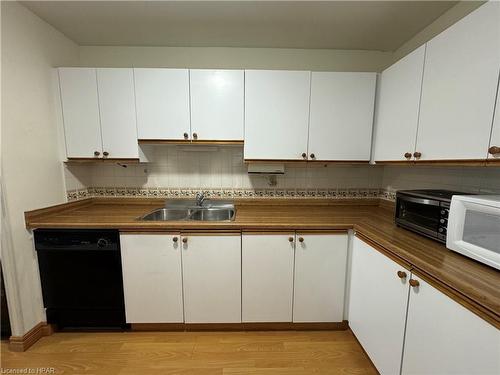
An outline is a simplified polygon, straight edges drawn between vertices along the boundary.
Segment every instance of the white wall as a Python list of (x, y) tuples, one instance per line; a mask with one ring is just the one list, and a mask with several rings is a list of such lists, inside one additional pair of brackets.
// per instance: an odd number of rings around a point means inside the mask
[(138, 66), (142, 67), (213, 68), (236, 68), (310, 70), (321, 71), (380, 71), (392, 62), (392, 53), (375, 51), (335, 50), (255, 48), (177, 47), (144, 47), (82, 46), (80, 49), (82, 66), (108, 67), (127, 67)]
[[(33, 248), (31, 235), (24, 227), (24, 211), (60, 203), (65, 200), (65, 191), (62, 166), (60, 161), (57, 124), (56, 101), (53, 66), (77, 65), (79, 56), (78, 46), (18, 3), (14, 2), (1, 2), (1, 10), (2, 58), (1, 62), (2, 86), (1, 120), (2, 124), (2, 164), (5, 201), (5, 215), (11, 229), (2, 233), (2, 259), (11, 260), (3, 266), (15, 267), (19, 301), (8, 300), (13, 305), (19, 302), (21, 314), (20, 321), (11, 316), (14, 337), (21, 335), (45, 319), (42, 301), (36, 254)], [(15, 306), (10, 306), (11, 315)], [(17, 298), (12, 293), (9, 298)]]

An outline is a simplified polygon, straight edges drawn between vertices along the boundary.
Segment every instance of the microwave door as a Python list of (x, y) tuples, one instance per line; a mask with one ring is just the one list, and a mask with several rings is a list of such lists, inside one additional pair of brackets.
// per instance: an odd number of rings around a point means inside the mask
[(422, 233), (432, 237), (437, 237), (441, 210), (439, 201), (412, 197), (406, 197), (403, 199), (399, 200), (397, 210), (397, 220), (398, 224), (415, 229)]
[(500, 270), (500, 221), (499, 208), (486, 205), (476, 204), (468, 202), (456, 202), (454, 212), (452, 216), (448, 232), (447, 247), (453, 250), (496, 268)]

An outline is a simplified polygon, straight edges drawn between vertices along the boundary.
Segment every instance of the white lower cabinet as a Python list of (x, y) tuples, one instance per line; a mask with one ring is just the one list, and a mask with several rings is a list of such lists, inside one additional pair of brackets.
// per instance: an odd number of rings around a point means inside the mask
[(251, 233), (242, 235), (242, 322), (292, 322), (292, 316), (294, 249), (294, 232), (288, 233), (265, 234)]
[(411, 274), (396, 263), (355, 236), (353, 245), (349, 310), (349, 325), (381, 375), (465, 374), (491, 375), (500, 373), (500, 331), (413, 273)]
[(181, 248), (178, 235), (162, 234), (121, 234), (120, 238), (126, 319), (127, 323), (180, 323), (184, 322), (183, 313), (181, 255)]
[(406, 375), (437, 374), (500, 374), (500, 331), (432, 286), (413, 274), (411, 278), (419, 282), (419, 286), (410, 290), (402, 373)]
[[(348, 320), (351, 329), (367, 353), (381, 375), (392, 375), (399, 374), (403, 349), (405, 322), (408, 294), (408, 281), (410, 273), (401, 266), (367, 244), (357, 237), (354, 238), (352, 254), (350, 295)], [(397, 272), (403, 272), (407, 273), (407, 278), (400, 278)]]
[(182, 259), (185, 323), (241, 323), (241, 237), (239, 233), (223, 235), (219, 234), (214, 235), (208, 234), (187, 233), (182, 235)]
[(293, 322), (341, 322), (343, 318), (348, 237), (347, 233), (298, 233), (296, 235), (294, 286)]

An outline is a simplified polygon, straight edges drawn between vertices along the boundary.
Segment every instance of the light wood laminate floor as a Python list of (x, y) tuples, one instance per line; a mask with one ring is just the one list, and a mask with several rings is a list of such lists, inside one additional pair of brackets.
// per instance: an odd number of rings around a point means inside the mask
[(1, 344), (1, 361), (2, 373), (16, 373), (4, 371), (13, 368), (54, 368), (55, 374), (131, 374), (135, 375), (148, 374), (195, 374), (200, 375), (273, 374), (376, 374), (375, 370), (350, 330), (346, 331), (312, 331), (302, 332), (294, 331), (272, 332), (128, 332), (106, 333), (56, 333), (51, 336), (43, 338), (24, 353), (9, 352), (7, 341)]

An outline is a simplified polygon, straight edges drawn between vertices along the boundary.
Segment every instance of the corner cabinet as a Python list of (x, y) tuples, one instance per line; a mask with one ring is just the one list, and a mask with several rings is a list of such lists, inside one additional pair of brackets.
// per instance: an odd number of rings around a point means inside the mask
[(132, 70), (128, 69), (59, 68), (59, 82), (67, 155), (68, 159), (101, 159), (105, 158), (118, 159), (139, 159), (137, 140), (134, 88)]
[(330, 72), (312, 72), (311, 83), (310, 114), (308, 136), (308, 160), (337, 161), (364, 161), (369, 162), (370, 157), (375, 98), (376, 78), (376, 73)]
[(416, 272), (412, 273), (356, 236), (353, 245), (349, 311), (349, 325), (381, 375), (458, 374), (479, 375), (500, 373), (500, 331), (496, 328), (456, 302), (445, 294), (424, 280)]
[(431, 40), (427, 44), (420, 110), (420, 116), (416, 150), (417, 160), (456, 160), (460, 159), (483, 160), (487, 158), (500, 66), (500, 3), (491, 0)]
[(308, 125), (310, 89), (310, 71), (279, 71), (257, 70), (245, 70), (245, 133), (244, 156), (245, 160), (302, 160), (307, 158)]
[(392, 161), (402, 161), (409, 160), (414, 156), (417, 131), (422, 78), (424, 68), (425, 44), (390, 67), (383, 71), (379, 79), (378, 100), (375, 123), (374, 138), (374, 157), (375, 162)]
[(186, 323), (241, 323), (241, 234), (237, 233), (218, 234), (182, 233), (182, 254), (183, 286), (184, 296), (184, 314)]

